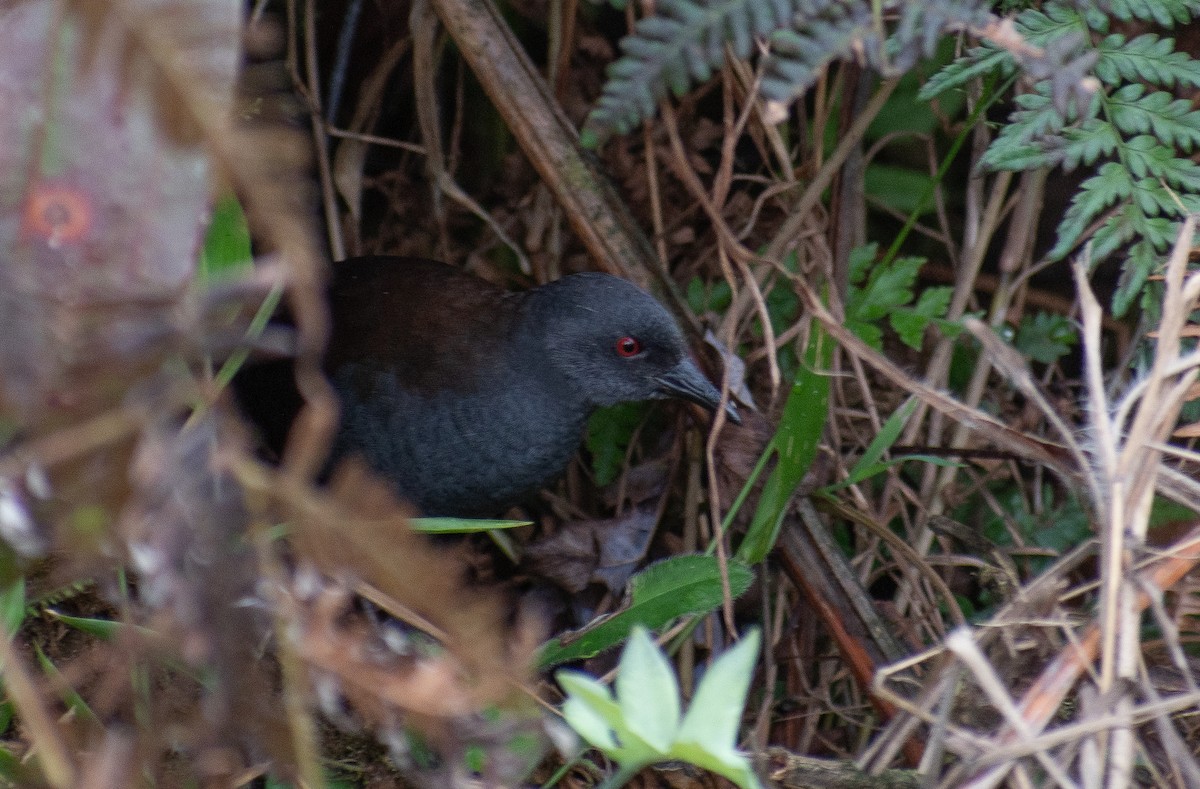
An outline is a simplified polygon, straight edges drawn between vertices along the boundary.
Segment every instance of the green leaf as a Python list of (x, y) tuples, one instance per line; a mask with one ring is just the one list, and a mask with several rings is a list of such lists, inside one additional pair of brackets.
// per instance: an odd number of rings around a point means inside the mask
[(1176, 24), (1184, 24), (1190, 21), (1200, 9), (1200, 4), (1193, 0), (1107, 0), (1105, 6), (1116, 18), (1127, 21), (1134, 20), (1151, 21), (1169, 29)]
[(525, 526), (532, 525), (532, 521), (510, 520), (475, 519), (447, 517), (425, 517), (411, 519), (410, 524), (413, 530), (423, 533), (432, 534), (464, 534), (477, 533), (501, 529), (509, 529)]
[(25, 582), (23, 578), (18, 578), (0, 591), (0, 615), (2, 619), (6, 635), (10, 638), (18, 632), (26, 616)]
[(707, 671), (695, 693), (679, 731), (679, 740), (692, 742), (714, 753), (734, 750), (747, 693), (759, 653), (760, 633), (754, 628), (735, 646), (720, 656)]
[(1145, 85), (1135, 83), (1123, 87), (1113, 93), (1106, 102), (1108, 113), (1114, 126), (1126, 135), (1152, 134), (1163, 143), (1190, 152), (1194, 144), (1200, 144), (1200, 111), (1193, 110), (1190, 102), (1165, 92), (1146, 93)]
[(864, 288), (850, 288), (846, 303), (847, 322), (868, 322), (884, 317), (897, 307), (909, 303), (913, 297), (912, 289), (920, 269), (926, 261), (918, 257), (905, 257), (894, 260), (890, 265), (874, 265)]
[(1174, 39), (1160, 37), (1154, 34), (1143, 34), (1129, 41), (1123, 34), (1111, 34), (1104, 39), (1096, 46), (1101, 55), (1095, 67), (1096, 76), (1107, 84), (1117, 84), (1123, 81), (1133, 82), (1144, 81), (1157, 86), (1172, 87), (1178, 84), (1182, 87), (1200, 87), (1200, 62), (1192, 59), (1187, 53), (1174, 51)]
[(76, 716), (87, 720), (98, 727), (103, 726), (98, 718), (81, 696), (70, 686), (54, 664), (45, 654), (40, 646), (35, 643), (34, 648), (38, 663), (51, 682), (51, 686), (57, 688), (60, 699)]
[(1130, 196), (1134, 187), (1128, 170), (1114, 161), (1101, 166), (1096, 175), (1086, 180), (1075, 195), (1058, 229), (1058, 239), (1055, 245), (1046, 255), (1054, 261), (1065, 257), (1081, 238), (1083, 233), (1096, 217), (1111, 205)]
[[(538, 665), (543, 668), (595, 656), (623, 640), (634, 626), (640, 624), (654, 631), (680, 616), (704, 614), (716, 609), (724, 600), (719, 566), (715, 557), (700, 555), (685, 555), (673, 557), (648, 567), (631, 580), (631, 602), (627, 608), (609, 617), (597, 621), (577, 632), (557, 637), (545, 643), (539, 652)], [(728, 564), (729, 584), (734, 597), (741, 596), (753, 580), (753, 572), (742, 563), (731, 560)]]
[(1043, 364), (1052, 364), (1071, 351), (1072, 347), (1078, 344), (1078, 335), (1073, 323), (1065, 316), (1043, 312), (1039, 312), (1034, 315), (1025, 317), (1018, 328), (1014, 342), (1014, 347), (1023, 354)]
[(777, 464), (766, 481), (750, 526), (737, 552), (737, 559), (751, 565), (762, 562), (774, 546), (784, 514), (794, 492), (815, 459), (828, 412), (829, 380), (825, 372), (831, 365), (833, 342), (815, 323), (805, 357), (784, 407), (779, 426), (766, 451), (777, 455)]
[(922, 199), (922, 195), (930, 188), (933, 180), (928, 173), (906, 167), (882, 164), (871, 164), (864, 173), (864, 187), (867, 195), (900, 213), (907, 214), (917, 212), (919, 216), (931, 213), (934, 207)]
[(644, 627), (638, 626), (633, 629), (622, 655), (616, 680), (617, 702), (630, 729), (642, 739), (661, 753), (667, 751), (680, 723), (680, 707), (679, 690), (675, 675), (666, 658)]
[(683, 758), (728, 778), (746, 789), (760, 785), (745, 755), (736, 750), (736, 745), (747, 694), (759, 653), (760, 637), (759, 630), (750, 631), (737, 645), (722, 655), (705, 674), (680, 727), (672, 755)]
[(556, 677), (568, 696), (563, 705), (563, 716), (581, 737), (619, 763), (620, 771), (605, 784), (617, 786), (642, 767), (655, 762), (682, 759), (729, 778), (745, 789), (757, 789), (761, 787), (745, 755), (736, 749), (739, 726), (758, 653), (759, 633), (753, 629), (740, 643), (719, 657), (706, 672), (691, 706), (681, 724), (677, 681), (669, 661), (644, 628), (635, 628), (618, 665), (615, 700), (606, 687), (585, 674), (568, 671), (557, 672)]
[(896, 410), (886, 421), (859, 459), (850, 470), (848, 474), (850, 479), (854, 479), (864, 471), (878, 463), (883, 456), (899, 437), (907, 420), (915, 410), (919, 402), (915, 397), (911, 397)]
[(0, 745), (0, 776), (12, 786), (30, 786), (43, 785), (44, 781), (35, 776), (7, 747)]
[(591, 745), (607, 752), (616, 750), (619, 746), (614, 734), (614, 728), (621, 726), (621, 711), (606, 687), (589, 676), (580, 672), (563, 670), (556, 673), (555, 678), (568, 696), (562, 707), (564, 717), (574, 730)]
[(203, 284), (210, 284), (217, 281), (235, 278), (250, 273), (253, 269), (251, 239), (246, 218), (237, 197), (231, 193), (220, 197), (213, 209), (213, 214), (200, 255), (198, 270), (199, 281)]
[(636, 402), (616, 405), (596, 411), (588, 421), (585, 442), (592, 461), (593, 474), (597, 485), (604, 486), (614, 481), (624, 465), (628, 447), (634, 432), (647, 413), (648, 403)]
[(889, 320), (901, 341), (916, 350), (921, 350), (925, 329), (932, 322), (944, 316), (948, 308), (952, 292), (951, 287), (937, 287), (925, 290), (912, 308), (902, 307), (895, 310), (891, 315)]
[(995, 72), (1006, 76), (1016, 71), (1011, 55), (988, 44), (983, 46), (972, 48), (962, 57), (938, 71), (924, 85), (918, 95), (920, 99), (929, 100), (949, 90), (965, 87), (971, 81), (991, 74)]
[(81, 632), (107, 641), (113, 639), (125, 625), (123, 623), (107, 619), (76, 617), (60, 613), (52, 609), (46, 609), (46, 614)]

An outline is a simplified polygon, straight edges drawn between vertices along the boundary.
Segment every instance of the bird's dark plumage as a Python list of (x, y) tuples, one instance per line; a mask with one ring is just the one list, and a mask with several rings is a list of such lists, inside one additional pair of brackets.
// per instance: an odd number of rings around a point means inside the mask
[[(629, 282), (603, 274), (576, 274), (525, 292), (511, 293), (451, 267), (430, 261), (372, 256), (337, 263), (329, 295), (333, 327), (325, 367), (342, 401), (341, 428), (336, 439), (335, 455), (359, 454), (425, 513), (435, 515), (474, 515), (506, 505), (557, 476), (577, 449), (586, 420), (595, 408), (621, 402), (677, 396), (715, 408), (720, 394), (690, 360), (679, 328), (659, 302)], [(254, 418), (263, 405), (251, 402), (248, 409)]]

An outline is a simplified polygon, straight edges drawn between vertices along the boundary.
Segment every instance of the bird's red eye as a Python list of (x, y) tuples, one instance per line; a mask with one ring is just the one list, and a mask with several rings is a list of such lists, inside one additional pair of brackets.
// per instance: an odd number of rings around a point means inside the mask
[(639, 354), (642, 350), (642, 345), (637, 339), (631, 336), (624, 336), (617, 340), (615, 347), (618, 355), (627, 358), (633, 357)]

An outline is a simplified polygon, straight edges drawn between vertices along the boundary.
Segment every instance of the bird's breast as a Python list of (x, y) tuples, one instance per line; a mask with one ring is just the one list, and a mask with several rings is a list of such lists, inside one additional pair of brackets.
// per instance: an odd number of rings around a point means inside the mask
[(485, 513), (511, 503), (559, 475), (576, 450), (590, 409), (566, 393), (535, 379), (495, 378), (470, 391), (411, 391), (392, 372), (343, 369), (332, 377), (343, 402), (342, 426), (335, 450), (338, 455), (360, 454), (371, 467), (391, 481), (399, 493), (430, 515), (468, 515)]

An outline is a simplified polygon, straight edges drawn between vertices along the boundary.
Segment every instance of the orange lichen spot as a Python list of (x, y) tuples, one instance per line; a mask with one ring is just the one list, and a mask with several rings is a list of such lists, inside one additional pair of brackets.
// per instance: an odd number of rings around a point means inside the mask
[(70, 185), (43, 183), (35, 186), (28, 198), (24, 212), (25, 229), (32, 234), (45, 239), (52, 248), (79, 241), (87, 234), (93, 224), (93, 205), (91, 196), (83, 190)]

